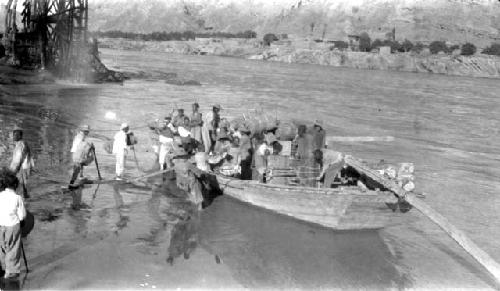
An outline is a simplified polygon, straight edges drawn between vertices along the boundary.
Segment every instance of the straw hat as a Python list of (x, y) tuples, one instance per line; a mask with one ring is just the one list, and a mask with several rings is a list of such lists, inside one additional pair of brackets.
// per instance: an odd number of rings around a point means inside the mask
[(218, 140), (222, 140), (226, 139), (227, 140), (231, 140), (230, 136), (224, 131), (222, 131), (218, 134), (217, 139)]
[(126, 123), (122, 123), (120, 127), (121, 131), (122, 130), (126, 128), (129, 128), (129, 125)]
[(323, 121), (321, 120), (315, 120), (314, 125), (317, 126), (321, 127), (322, 129), (323, 125)]
[(251, 133), (251, 131), (249, 127), (245, 124), (244, 124), (239, 127), (238, 128), (239, 131), (243, 133)]
[(80, 128), (81, 131), (90, 131), (90, 126), (88, 125), (82, 125)]
[(23, 131), (23, 128), (17, 125), (15, 125), (12, 130), (13, 131)]

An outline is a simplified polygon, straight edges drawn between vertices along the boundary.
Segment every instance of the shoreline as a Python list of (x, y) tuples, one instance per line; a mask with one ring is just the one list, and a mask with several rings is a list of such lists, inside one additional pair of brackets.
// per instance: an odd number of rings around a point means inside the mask
[(500, 57), (491, 55), (477, 54), (469, 56), (438, 54), (434, 55), (426, 54), (404, 53), (383, 54), (372, 52), (358, 52), (331, 50), (324, 44), (318, 44), (311, 42), (306, 42), (289, 45), (272, 45), (268, 47), (259, 47), (257, 39), (236, 39), (180, 41), (143, 41), (122, 39), (100, 38), (99, 42), (100, 48), (127, 50), (145, 52), (162, 52), (186, 55), (204, 55), (240, 58), (253, 60), (308, 64), (358, 69), (439, 74), (444, 75), (500, 79)]

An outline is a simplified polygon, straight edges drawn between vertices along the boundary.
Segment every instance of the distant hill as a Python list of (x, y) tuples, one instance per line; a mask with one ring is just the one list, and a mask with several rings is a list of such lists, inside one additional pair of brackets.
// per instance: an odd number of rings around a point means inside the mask
[(293, 0), (272, 1), (244, 0), (240, 1), (220, 0), (174, 0), (170, 1), (152, 0), (111, 0), (103, 1), (93, 0), (90, 4), (91, 30), (117, 30), (148, 33), (154, 31), (184, 31), (182, 30), (236, 32), (250, 29), (257, 31), (261, 35), (268, 32), (285, 33), (302, 37), (337, 39), (345, 39), (348, 34), (358, 34), (366, 30), (373, 38), (385, 38), (385, 34), (396, 28), (396, 39), (405, 39), (426, 41), (441, 40), (461, 43), (469, 40), (481, 46), (485, 46), (496, 40), (500, 41), (500, 2), (495, 0), (318, 0)]
[[(489, 45), (493, 41), (500, 41), (500, 1), (494, 0), (239, 0), (89, 0), (90, 30), (118, 30), (130, 32), (149, 33), (155, 31), (180, 31), (191, 30), (197, 32), (205, 32), (216, 31), (233, 33), (248, 30), (254, 30), (261, 36), (267, 32), (284, 33), (298, 37), (321, 38), (336, 40), (345, 40), (348, 34), (358, 34), (364, 31), (368, 32), (372, 38), (385, 38), (386, 33), (395, 28), (397, 40), (407, 39), (423, 41), (442, 40), (459, 43), (469, 41), (481, 46)], [(3, 5), (0, 5), (0, 27), (3, 27)]]

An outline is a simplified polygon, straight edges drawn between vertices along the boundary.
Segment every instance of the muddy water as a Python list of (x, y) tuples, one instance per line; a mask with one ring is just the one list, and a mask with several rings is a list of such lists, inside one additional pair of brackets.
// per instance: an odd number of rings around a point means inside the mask
[[(203, 288), (279, 287), (300, 288), (464, 288), (486, 289), (494, 287), (492, 281), (474, 261), (440, 230), (414, 210), (405, 215), (397, 214), (389, 227), (379, 232), (337, 233), (292, 221), (246, 206), (227, 198), (218, 199), (208, 210), (199, 213), (173, 188), (152, 190), (124, 185), (117, 188), (107, 185), (88, 187), (77, 197), (61, 193), (59, 183), (69, 178), (69, 150), (76, 125), (87, 123), (92, 127), (102, 174), (109, 179), (113, 176), (114, 160), (102, 148), (121, 122), (129, 122), (142, 143), (136, 148), (139, 166), (130, 154), (126, 170), (129, 176), (138, 176), (153, 165), (148, 133), (144, 127), (146, 120), (162, 117), (175, 107), (189, 108), (190, 103), (197, 100), (205, 112), (213, 102), (222, 104), (226, 117), (262, 109), (273, 112), (281, 119), (323, 119), (330, 134), (338, 136), (394, 136), (393, 142), (335, 143), (337, 149), (371, 161), (383, 160), (394, 163), (408, 161), (415, 163), (418, 189), (428, 194), (426, 201), (460, 228), (496, 259), (500, 260), (498, 220), (500, 152), (497, 148), (499, 120), (495, 114), (500, 106), (496, 99), (500, 89), (496, 80), (464, 78), (376, 71), (363, 71), (296, 64), (267, 63), (228, 58), (148, 54), (103, 50), (103, 58), (108, 65), (124, 71), (143, 71), (154, 76), (173, 72), (184, 78), (198, 80), (203, 86), (173, 86), (154, 78), (128, 81), (123, 85), (78, 85), (66, 83), (46, 86), (14, 86), (1, 88), (2, 151), (8, 152), (9, 129), (15, 122), (26, 127), (26, 137), (36, 152), (39, 173), (32, 179), (30, 208), (41, 218), (52, 220), (39, 223), (25, 244), (32, 270), (23, 283), (25, 288), (103, 288), (119, 289), (196, 287)], [(116, 112), (117, 120), (106, 120), (106, 111)], [(96, 177), (95, 166), (86, 169), (86, 175)], [(8, 160), (4, 153), (1, 162)]]

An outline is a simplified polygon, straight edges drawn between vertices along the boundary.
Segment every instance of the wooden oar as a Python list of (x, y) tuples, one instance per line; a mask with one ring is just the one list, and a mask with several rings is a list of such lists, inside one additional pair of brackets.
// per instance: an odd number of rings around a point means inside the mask
[(118, 180), (114, 179), (110, 180), (85, 180), (81, 181), (84, 182), (81, 184), (112, 184), (127, 183), (131, 183), (155, 176), (172, 171), (174, 170), (172, 169), (165, 169), (167, 170), (162, 170), (158, 171), (148, 174), (130, 179), (126, 180)]
[(481, 265), (484, 267), (500, 286), (500, 265), (484, 251), (480, 248), (461, 231), (453, 225), (444, 217), (424, 202), (416, 197), (415, 194), (405, 191), (392, 181), (385, 178), (376, 171), (371, 169), (358, 160), (353, 158), (352, 156), (346, 156), (345, 160), (347, 164), (353, 167), (360, 172), (365, 174), (372, 179), (380, 183), (397, 195), (405, 200), (435, 223), (447, 233), (452, 238), (468, 253)]
[(327, 136), (326, 139), (327, 146), (330, 142), (391, 142), (395, 140), (396, 139), (392, 136)]
[(95, 150), (95, 149), (93, 146), (92, 150), (94, 154), (94, 158), (95, 162), (98, 175), (99, 180), (102, 180), (102, 177), (101, 176), (99, 167), (97, 158)]
[(25, 253), (24, 247), (23, 244), (22, 239), (20, 239), (20, 243), (22, 255), (23, 256), (24, 264), (26, 269), (26, 273), (30, 272), (29, 271), (27, 259)]

